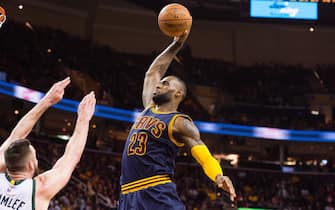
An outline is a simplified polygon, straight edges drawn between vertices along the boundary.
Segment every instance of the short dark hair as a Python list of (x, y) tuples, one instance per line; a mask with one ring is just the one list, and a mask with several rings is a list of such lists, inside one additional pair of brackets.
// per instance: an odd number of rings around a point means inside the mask
[(31, 153), (30, 146), (31, 144), (29, 140), (25, 139), (19, 139), (9, 145), (9, 146), (5, 151), (4, 155), (6, 167), (9, 172), (15, 172), (24, 171), (28, 160), (28, 157)]
[(184, 100), (186, 98), (187, 92), (187, 87), (185, 82), (179, 77), (175, 76), (175, 78), (176, 78), (178, 82), (180, 82), (182, 90), (184, 93), (182, 100)]

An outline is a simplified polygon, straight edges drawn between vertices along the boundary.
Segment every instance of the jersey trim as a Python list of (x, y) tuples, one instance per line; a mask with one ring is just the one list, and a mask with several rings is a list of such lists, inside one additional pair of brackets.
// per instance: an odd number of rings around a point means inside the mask
[(169, 114), (176, 113), (176, 111), (166, 112), (160, 111), (155, 108), (155, 106), (152, 106), (151, 108), (151, 112), (155, 114)]
[(184, 145), (184, 143), (181, 143), (176, 140), (173, 135), (173, 125), (175, 121), (178, 117), (183, 117), (190, 120), (192, 123), (192, 119), (187, 115), (183, 114), (177, 114), (175, 115), (174, 115), (169, 123), (168, 130), (168, 134), (169, 138), (175, 145), (179, 147), (183, 147)]
[(14, 185), (18, 185), (22, 183), (24, 180), (25, 182), (25, 179), (16, 181), (11, 178), (8, 173), (5, 173), (5, 176), (9, 183), (14, 186)]
[(35, 210), (35, 200), (36, 186), (36, 180), (35, 179), (31, 180), (33, 181), (32, 184), (33, 184), (32, 189), (32, 210)]
[(145, 107), (144, 108), (142, 111), (143, 112), (154, 107), (155, 105), (156, 104), (151, 104)]
[(158, 175), (138, 180), (125, 184), (121, 186), (121, 192), (122, 194), (126, 194), (144, 189), (162, 184), (171, 183), (172, 181), (168, 174), (164, 175)]

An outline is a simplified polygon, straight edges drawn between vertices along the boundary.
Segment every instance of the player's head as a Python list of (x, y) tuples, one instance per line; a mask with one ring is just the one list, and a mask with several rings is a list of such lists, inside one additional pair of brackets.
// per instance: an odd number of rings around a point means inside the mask
[(5, 159), (5, 163), (8, 171), (10, 173), (16, 174), (24, 172), (29, 174), (29, 176), (33, 177), (37, 175), (38, 175), (38, 162), (36, 156), (36, 151), (32, 145), (31, 144), (29, 140), (25, 139), (19, 139), (21, 140), (17, 140), (11, 144), (9, 146), (6, 150), (4, 155)]
[(159, 105), (170, 102), (177, 102), (178, 104), (183, 101), (186, 96), (187, 90), (185, 83), (179, 78), (175, 76), (168, 76), (164, 78), (163, 78), (156, 87), (155, 91), (153, 93), (153, 99), (154, 103)]

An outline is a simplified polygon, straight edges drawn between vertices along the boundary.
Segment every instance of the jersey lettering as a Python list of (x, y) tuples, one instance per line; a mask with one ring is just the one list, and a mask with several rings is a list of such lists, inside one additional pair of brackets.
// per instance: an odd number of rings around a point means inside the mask
[(128, 156), (134, 155), (138, 155), (141, 156), (145, 155), (145, 154), (147, 150), (147, 144), (148, 136), (146, 132), (138, 132), (140, 133), (136, 133), (132, 134), (131, 139), (130, 137), (130, 142), (128, 146)]
[(142, 116), (138, 118), (134, 125), (132, 129), (143, 129), (151, 132), (152, 135), (156, 138), (160, 138), (165, 128), (167, 127), (165, 123), (157, 118), (146, 116)]
[(151, 131), (152, 135), (157, 138), (161, 138), (159, 137), (161, 136), (163, 132), (166, 127), (166, 124), (163, 122), (161, 121), (157, 123), (156, 124), (152, 130)]
[(25, 205), (26, 204), (25, 202), (18, 199), (11, 198), (4, 195), (1, 195), (0, 193), (0, 205), (6, 207), (16, 210), (18, 210), (22, 209)]
[(121, 185), (145, 178), (157, 175), (166, 174), (170, 175), (172, 177), (174, 176), (175, 160), (178, 153), (179, 145), (175, 144), (174, 139), (170, 138), (173, 131), (173, 123), (178, 116), (187, 116), (176, 111), (168, 113), (159, 113), (155, 112), (154, 108), (151, 107), (144, 110), (139, 114), (130, 131), (129, 132), (122, 156), (122, 162), (121, 177), (120, 181)]

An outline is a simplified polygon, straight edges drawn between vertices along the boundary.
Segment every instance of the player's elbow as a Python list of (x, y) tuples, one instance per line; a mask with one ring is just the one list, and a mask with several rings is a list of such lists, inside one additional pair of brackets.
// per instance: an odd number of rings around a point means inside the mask
[(73, 171), (80, 161), (81, 157), (81, 153), (77, 152), (73, 152), (70, 154), (65, 153), (64, 156), (60, 159), (58, 165), (56, 162), (56, 166), (58, 167), (65, 168), (71, 172)]
[(62, 172), (61, 179), (59, 179), (63, 181), (61, 181), (62, 185), (62, 188), (66, 186), (66, 184), (70, 181), (73, 171), (74, 170), (65, 170), (63, 174)]
[(157, 73), (155, 70), (157, 68), (149, 68), (145, 74), (145, 77), (148, 78), (154, 77)]
[(72, 158), (72, 165), (75, 167), (79, 164), (82, 154), (83, 153), (77, 152), (73, 154), (71, 160)]
[(159, 77), (161, 76), (161, 72), (166, 70), (170, 62), (168, 59), (161, 59), (153, 63), (147, 71), (145, 75), (147, 78), (154, 77), (154, 78), (158, 76)]
[(76, 167), (79, 161), (78, 162), (76, 161), (70, 161), (72, 162), (68, 162), (68, 164), (62, 167), (62, 179), (60, 180), (63, 180), (64, 185), (68, 183), (70, 181), (72, 174)]
[(19, 131), (13, 130), (15, 131), (12, 131), (9, 137), (8, 138), (8, 139), (15, 140), (26, 138), (29, 134), (31, 132), (27, 131)]
[(74, 145), (68, 146), (70, 145), (68, 145), (65, 150), (64, 156), (68, 161), (75, 162), (77, 164), (80, 160), (83, 153), (84, 148), (80, 148), (79, 146), (79, 148)]

